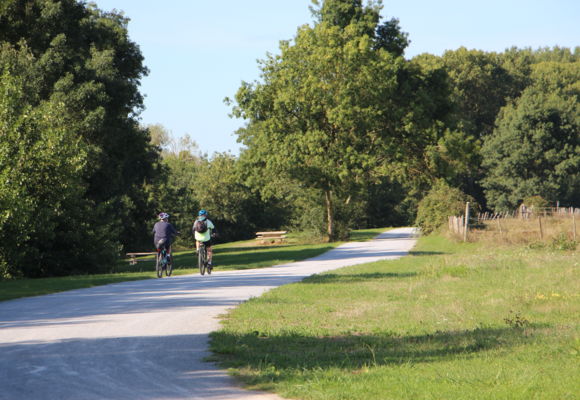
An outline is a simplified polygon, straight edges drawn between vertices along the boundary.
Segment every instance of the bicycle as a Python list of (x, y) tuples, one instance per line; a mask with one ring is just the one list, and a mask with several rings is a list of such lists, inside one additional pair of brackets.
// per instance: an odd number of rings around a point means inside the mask
[(208, 264), (207, 253), (207, 249), (204, 243), (200, 241), (198, 251), (198, 264), (199, 270), (201, 275), (204, 275), (207, 270), (208, 275), (211, 274), (212, 267)]
[(171, 276), (172, 272), (173, 262), (172, 258), (165, 247), (166, 246), (160, 246), (162, 247), (157, 249), (156, 264), (156, 269), (157, 277), (161, 279), (164, 270), (167, 277)]

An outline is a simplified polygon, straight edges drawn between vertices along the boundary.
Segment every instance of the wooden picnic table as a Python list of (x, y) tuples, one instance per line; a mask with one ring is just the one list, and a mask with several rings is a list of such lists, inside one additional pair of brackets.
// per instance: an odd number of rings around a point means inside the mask
[(139, 261), (151, 261), (148, 259), (139, 259), (138, 257), (153, 255), (154, 255), (158, 254), (155, 252), (134, 252), (130, 253), (126, 253), (126, 256), (129, 257), (129, 261), (130, 265), (135, 265)]
[(263, 244), (270, 243), (282, 243), (286, 238), (287, 231), (269, 231), (265, 232), (256, 232), (256, 240)]

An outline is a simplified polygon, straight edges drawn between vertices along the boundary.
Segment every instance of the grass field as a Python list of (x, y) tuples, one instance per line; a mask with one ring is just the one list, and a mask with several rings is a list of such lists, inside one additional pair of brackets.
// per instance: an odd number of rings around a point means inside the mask
[(236, 308), (224, 318), (223, 329), (212, 334), (213, 360), (219, 362), (251, 388), (273, 391), (291, 399), (382, 399), (580, 399), (580, 282), (578, 274), (580, 263), (579, 251), (564, 251), (526, 246), (489, 246), (473, 243), (453, 243), (438, 236), (421, 239), (411, 256), (400, 259), (350, 267), (311, 277), (302, 282), (275, 289)]
[[(332, 243), (314, 242), (310, 239), (291, 234), (286, 244), (266, 246), (257, 245), (255, 240), (222, 244), (215, 246), (214, 262), (217, 266), (216, 273), (222, 270), (229, 270), (259, 268), (306, 259), (323, 253), (341, 243)], [(35, 279), (23, 279), (0, 281), (0, 301), (8, 300), (23, 297), (41, 295), (68, 290), (84, 288), (126, 281), (156, 278), (154, 257), (150, 256), (144, 258), (135, 265), (131, 265), (126, 261), (121, 261), (114, 267), (115, 273), (107, 274)], [(193, 250), (174, 252), (175, 269), (173, 274), (181, 275), (198, 273), (196, 255)], [(352, 232), (351, 239), (355, 241), (368, 240), (385, 230), (385, 228), (360, 230)]]

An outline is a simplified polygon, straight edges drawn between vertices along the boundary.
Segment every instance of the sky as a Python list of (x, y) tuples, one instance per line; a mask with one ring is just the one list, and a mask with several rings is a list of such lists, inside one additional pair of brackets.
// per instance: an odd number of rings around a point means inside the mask
[[(230, 118), (231, 107), (224, 104), (224, 97), (233, 98), (243, 81), (250, 82), (261, 79), (258, 60), (265, 58), (268, 53), (279, 54), (279, 41), (293, 39), (299, 26), (312, 23), (311, 0), (174, 0), (163, 2), (156, 0), (93, 0), (102, 11), (121, 10), (130, 20), (128, 27), (130, 39), (139, 45), (150, 74), (141, 80), (141, 92), (145, 97), (145, 109), (140, 116), (142, 125), (161, 124), (177, 139), (187, 134), (197, 143), (201, 152), (211, 155), (217, 152), (229, 152), (237, 156), (241, 148), (234, 131), (244, 125), (244, 121)], [(580, 0), (383, 0), (382, 19), (398, 18), (403, 31), (408, 33), (411, 43), (404, 54), (407, 59), (424, 52), (441, 56), (445, 50), (454, 50), (463, 46), (469, 49), (500, 52), (511, 46), (536, 48), (557, 46), (573, 48), (580, 45)]]

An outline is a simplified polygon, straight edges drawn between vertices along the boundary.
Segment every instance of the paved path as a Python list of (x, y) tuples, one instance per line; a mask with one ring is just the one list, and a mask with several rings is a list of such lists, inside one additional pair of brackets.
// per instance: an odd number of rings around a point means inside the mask
[(348, 243), (317, 257), (304, 261), (262, 269), (238, 271), (218, 271), (210, 276), (193, 275), (129, 282), (4, 302), (0, 302), (0, 399), (13, 400), (57, 399), (62, 400), (90, 400), (94, 399), (145, 400), (209, 399), (216, 400), (259, 400), (280, 399), (275, 395), (243, 390), (223, 371), (202, 360), (207, 356), (208, 333), (219, 328), (218, 316), (239, 303), (280, 285), (298, 281), (312, 274), (350, 265), (403, 256), (414, 245), (413, 228), (402, 228), (383, 233), (373, 241)]

